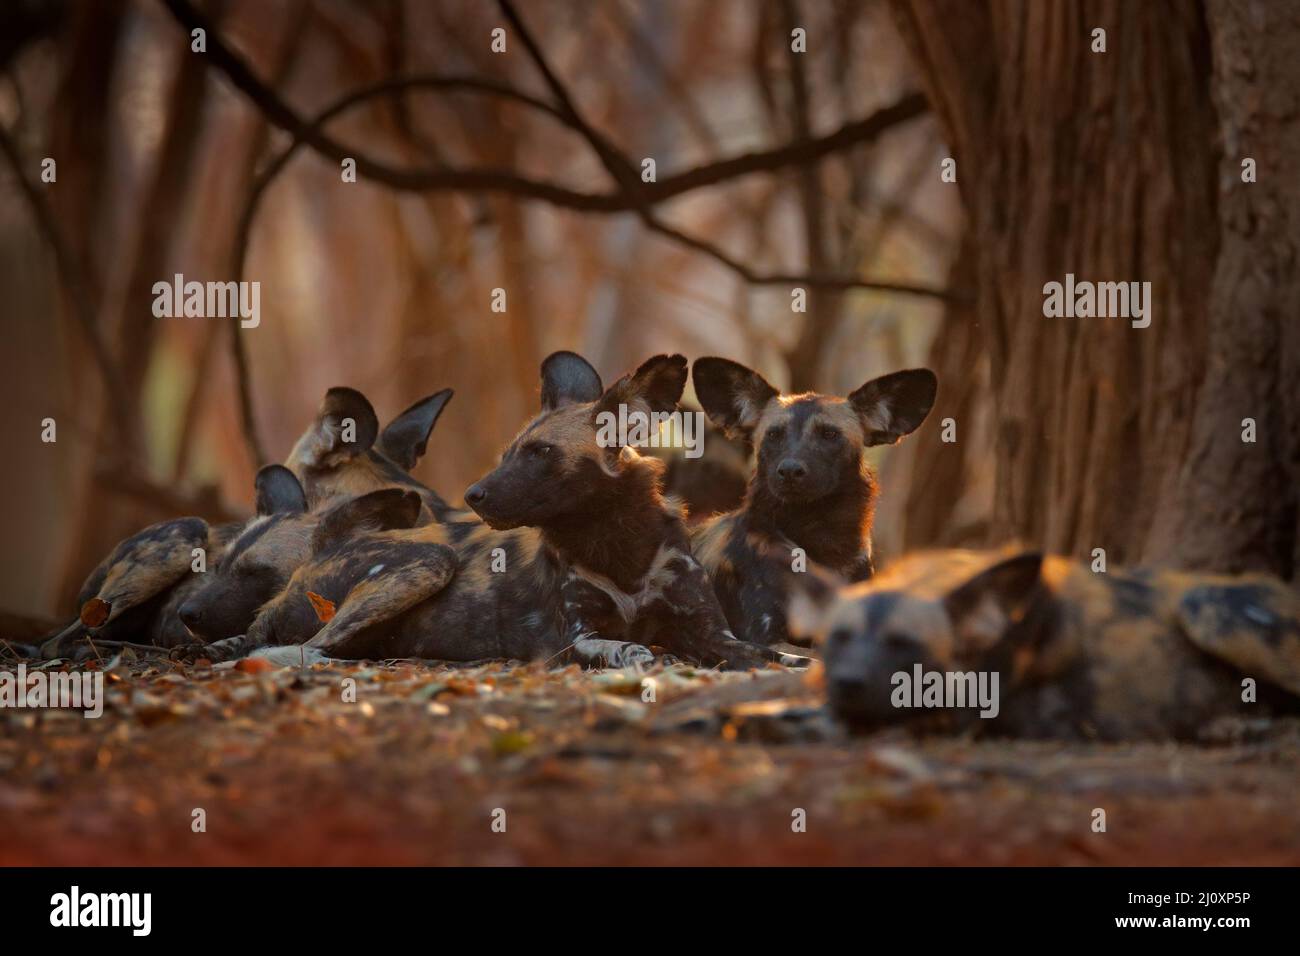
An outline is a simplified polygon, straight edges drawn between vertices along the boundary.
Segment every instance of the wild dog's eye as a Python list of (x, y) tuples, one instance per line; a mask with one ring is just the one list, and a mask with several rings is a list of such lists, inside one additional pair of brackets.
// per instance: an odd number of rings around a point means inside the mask
[(828, 441), (833, 441), (839, 438), (840, 434), (839, 430), (831, 426), (823, 425), (818, 428), (818, 436), (822, 439)]
[(764, 440), (777, 440), (784, 434), (784, 427), (780, 425), (773, 425), (766, 431)]
[(538, 458), (544, 458), (549, 456), (553, 450), (552, 446), (545, 444), (534, 444), (529, 446), (530, 454)]
[(882, 645), (893, 650), (901, 650), (912, 649), (915, 645), (909, 636), (900, 632), (887, 632), (881, 639)]

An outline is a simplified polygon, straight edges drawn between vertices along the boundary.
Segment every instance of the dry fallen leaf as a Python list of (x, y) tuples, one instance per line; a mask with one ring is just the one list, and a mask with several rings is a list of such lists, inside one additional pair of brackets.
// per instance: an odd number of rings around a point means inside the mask
[(235, 669), (241, 672), (253, 674), (266, 672), (274, 669), (274, 665), (269, 661), (262, 658), (243, 658), (236, 662)]
[(98, 627), (103, 625), (107, 620), (111, 612), (111, 604), (98, 598), (92, 598), (83, 605), (80, 614), (81, 623), (88, 627)]
[(307, 591), (307, 596), (320, 622), (325, 623), (329, 623), (335, 615), (336, 611), (336, 605), (328, 599), (311, 591)]

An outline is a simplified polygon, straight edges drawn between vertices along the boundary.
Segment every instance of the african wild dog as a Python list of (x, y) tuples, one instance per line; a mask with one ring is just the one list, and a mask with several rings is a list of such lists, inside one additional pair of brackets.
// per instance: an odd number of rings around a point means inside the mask
[(428, 437), (453, 393), (449, 388), (424, 398), (404, 411), (380, 432), (374, 408), (361, 392), (343, 386), (328, 389), (315, 419), (295, 445), (284, 464), (302, 481), (310, 511), (319, 511), (339, 501), (385, 487), (408, 488), (418, 493), (422, 500), (421, 520), (444, 520), (454, 510), (438, 494), (408, 474), (426, 450)]
[(562, 352), (551, 355), (542, 365), (542, 412), (508, 447), (498, 468), (467, 490), (466, 498), (484, 518), (453, 514), (444, 522), (398, 530), (358, 533), (356, 523), (381, 512), (388, 523), (416, 522), (418, 500), (402, 489), (382, 489), (340, 504), (322, 519), (311, 559), (259, 616), (246, 638), (217, 653), (239, 653), (260, 644), (300, 644), (333, 657), (409, 657), (448, 660), (570, 658), (584, 663), (620, 666), (649, 662), (652, 642), (700, 663), (752, 666), (772, 661), (803, 662), (732, 638), (701, 567), (691, 558), (682, 522), (661, 500), (658, 483), (662, 466), (627, 447), (601, 447), (597, 442), (596, 414), (622, 404), (639, 411), (672, 411), (684, 385), (687, 364), (681, 356), (657, 356), (605, 391), (595, 370), (578, 355)]
[[(1235, 577), (1168, 571), (1094, 572), (1074, 560), (1028, 553), (1012, 555), (944, 550), (904, 558), (868, 582), (845, 589), (831, 601), (818, 629), (824, 645), (829, 703), (835, 713), (852, 726), (867, 728), (906, 721), (920, 730), (961, 729), (1024, 737), (1109, 740), (1192, 738), (1212, 720), (1227, 716), (1262, 717), (1274, 712), (1300, 712), (1300, 595), (1279, 581), (1259, 575)], [(934, 709), (895, 706), (904, 675), (941, 673), (945, 684), (971, 686), (970, 675), (997, 675), (1000, 701), (995, 717), (980, 719), (973, 707)], [(1243, 678), (1255, 678), (1259, 702), (1243, 699)]]
[[(43, 643), (40, 652), (48, 659), (66, 655), (73, 640), (84, 636), (105, 641), (127, 641), (173, 647), (190, 639), (176, 611), (202, 579), (194, 569), (217, 557), (239, 530), (239, 523), (211, 526), (201, 518), (189, 517), (156, 523), (122, 541), (89, 575), (78, 594), (78, 619)], [(202, 551), (203, 564), (198, 566), (198, 551)]]
[(693, 365), (696, 392), (709, 418), (732, 435), (756, 442), (758, 463), (742, 508), (696, 527), (691, 534), (695, 553), (707, 570), (730, 625), (740, 639), (767, 645), (791, 639), (784, 618), (792, 574), (801, 572), (794, 548), (800, 548), (805, 561), (854, 582), (872, 576), (871, 527), (878, 485), (864, 454), (867, 447), (894, 443), (917, 428), (930, 412), (937, 390), (937, 377), (927, 369), (904, 370), (871, 380), (844, 398), (818, 394), (782, 395), (754, 371), (724, 358), (700, 358)]
[[(294, 567), (307, 557), (305, 528), (315, 520), (300, 513), (306, 510), (305, 492), (291, 471), (280, 466), (266, 466), (256, 477), (257, 513), (253, 520), (213, 526), (195, 516), (157, 523), (120, 542), (87, 579), (79, 595), (79, 619), (43, 643), (42, 653), (49, 658), (64, 653), (70, 641), (78, 636), (177, 647), (191, 643), (195, 636), (211, 642), (243, 633), (257, 608), (285, 583)], [(430, 432), (453, 392), (444, 390), (419, 401), (398, 416), (378, 436), (377, 451), (371, 451), (378, 428), (374, 412), (363, 396), (351, 389), (336, 388), (328, 392), (317, 420), (300, 440), (291, 459), (308, 474), (319, 500), (331, 501), (359, 470), (374, 476), (376, 482), (411, 485), (420, 490), (431, 510), (447, 508), (435, 493), (404, 474), (423, 456)], [(356, 434), (353, 442), (342, 442), (342, 419), (352, 415)], [(216, 574), (197, 573), (196, 548), (204, 551), (203, 569)], [(236, 554), (223, 560), (223, 551), (233, 543)]]

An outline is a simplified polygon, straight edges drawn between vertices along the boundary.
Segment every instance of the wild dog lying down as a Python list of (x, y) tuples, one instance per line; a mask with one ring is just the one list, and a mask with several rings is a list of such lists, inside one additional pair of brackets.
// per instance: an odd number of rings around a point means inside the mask
[(651, 642), (699, 663), (743, 667), (773, 662), (803, 663), (803, 659), (736, 641), (729, 632), (702, 569), (690, 555), (681, 519), (664, 505), (658, 489), (661, 465), (625, 447), (602, 448), (597, 442), (596, 414), (623, 404), (635, 410), (671, 412), (684, 386), (686, 367), (682, 356), (657, 356), (605, 391), (595, 370), (577, 355), (562, 352), (550, 356), (542, 365), (542, 413), (510, 444), (499, 467), (467, 491), (467, 499), (489, 524), (467, 516), (403, 531), (358, 534), (357, 524), (379, 513), (392, 525), (403, 511), (414, 524), (416, 508), (409, 492), (387, 488), (338, 505), (322, 521), (311, 560), (294, 575), (285, 591), (265, 608), (246, 637), (209, 650), (226, 657), (266, 643), (299, 644), (337, 658), (409, 657), (448, 660), (569, 658), (589, 664), (619, 666), (649, 662)]
[(218, 555), (241, 526), (237, 523), (211, 526), (201, 518), (189, 517), (157, 523), (120, 542), (86, 579), (78, 595), (78, 619), (43, 642), (40, 653), (47, 659), (66, 655), (73, 641), (84, 636), (105, 641), (129, 641), (169, 647), (184, 643), (189, 637), (176, 611), (199, 584), (197, 550), (201, 549), (205, 557)]
[[(303, 488), (291, 471), (278, 465), (264, 467), (255, 478), (257, 509), (254, 519), (211, 527), (200, 517), (181, 518), (155, 524), (121, 542), (90, 575), (79, 593), (79, 619), (45, 642), (41, 652), (48, 658), (64, 653), (69, 641), (81, 635), (173, 647), (191, 643), (194, 635), (208, 642), (240, 635), (251, 625), (255, 611), (284, 585), (293, 569), (308, 556), (307, 542), (316, 518), (303, 515), (308, 506)], [(378, 436), (378, 453), (369, 449), (376, 443), (377, 419), (365, 397), (351, 389), (337, 388), (328, 391), (316, 421), (300, 440), (291, 458), (311, 477), (318, 499), (327, 503), (358, 469), (390, 484), (415, 484), (432, 510), (447, 507), (437, 495), (404, 474), (423, 456), (430, 432), (452, 392), (447, 389), (420, 400), (394, 419)], [(342, 421), (352, 416), (354, 439), (344, 441)], [(204, 549), (202, 565), (196, 558), (196, 549)]]
[[(41, 648), (47, 658), (64, 654), (69, 640), (84, 633), (93, 639), (147, 643), (163, 647), (177, 647), (191, 640), (187, 625), (202, 592), (213, 580), (207, 572), (227, 559), (227, 550), (247, 537), (258, 538), (284, 518), (306, 510), (301, 488), (290, 472), (280, 466), (267, 466), (256, 475), (257, 516), (249, 522), (212, 526), (197, 516), (157, 523), (121, 542), (83, 583), (78, 602), (81, 609), (78, 620)], [(231, 595), (208, 621), (208, 632), (222, 638), (239, 634), (251, 623), (255, 612), (270, 594), (256, 601), (256, 594), (241, 600)]]
[(257, 477), (257, 515), (242, 526), (203, 575), (194, 575), (198, 583), (186, 589), (186, 597), (178, 607), (177, 616), (192, 637), (208, 643), (242, 634), (250, 627), (259, 609), (285, 586), (294, 570), (310, 557), (310, 540), (320, 516), (307, 511), (305, 492), (294, 474), (282, 465), (269, 465), (260, 470)]
[[(1180, 572), (1094, 572), (1073, 560), (1030, 553), (1007, 556), (980, 552), (948, 551), (909, 556), (866, 583), (842, 590), (822, 622), (829, 704), (849, 724), (865, 727), (909, 721), (924, 729), (963, 729), (1034, 738), (1125, 740), (1194, 737), (1210, 720), (1226, 716), (1262, 717), (1277, 712), (1300, 712), (1300, 595), (1279, 581), (1263, 576), (1232, 577)], [(972, 689), (992, 685), (997, 699), (974, 705)], [(1244, 693), (1246, 677), (1257, 686), (1258, 702)]]
[(789, 574), (796, 561), (795, 548), (801, 549), (803, 558), (853, 583), (872, 576), (871, 529), (878, 484), (863, 452), (870, 446), (895, 443), (923, 423), (933, 404), (938, 386), (934, 373), (926, 369), (905, 370), (871, 380), (845, 398), (817, 394), (781, 395), (755, 371), (724, 358), (700, 358), (693, 365), (696, 392), (709, 418), (727, 432), (757, 443), (757, 464), (743, 507), (692, 530), (693, 551), (707, 570), (731, 628), (743, 640), (766, 644), (791, 640), (784, 612), (790, 596)]

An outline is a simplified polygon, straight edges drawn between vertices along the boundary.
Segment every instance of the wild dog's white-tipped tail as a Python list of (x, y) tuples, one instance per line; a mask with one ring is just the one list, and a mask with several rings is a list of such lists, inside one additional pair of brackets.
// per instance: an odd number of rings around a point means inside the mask
[(327, 662), (335, 660), (317, 649), (299, 645), (286, 645), (260, 648), (253, 653), (250, 657), (260, 658), (282, 667), (298, 667)]

